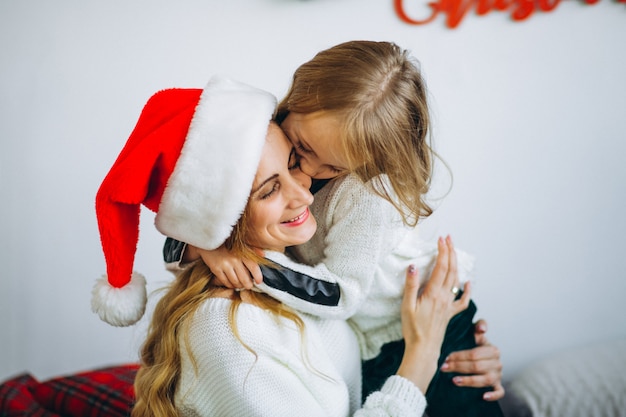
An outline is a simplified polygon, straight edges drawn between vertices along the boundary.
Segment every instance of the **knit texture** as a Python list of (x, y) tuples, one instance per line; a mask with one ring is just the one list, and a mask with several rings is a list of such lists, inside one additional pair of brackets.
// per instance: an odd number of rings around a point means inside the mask
[(421, 416), (424, 412), (425, 398), (415, 385), (400, 377), (392, 377), (381, 391), (370, 396), (359, 411), (361, 378), (358, 348), (354, 335), (346, 322), (339, 320), (326, 320), (302, 314), (306, 328), (303, 340), (294, 323), (285, 319), (276, 319), (271, 313), (249, 304), (241, 304), (237, 314), (237, 327), (242, 341), (235, 338), (227, 318), (232, 301), (224, 298), (213, 298), (205, 302), (194, 315), (186, 344), (184, 334), (180, 340), (182, 355), (182, 373), (175, 400), (176, 405), (182, 416), (296, 416), (300, 417), (337, 416)]
[[(297, 310), (325, 318), (349, 319), (358, 337), (362, 359), (366, 360), (377, 356), (383, 344), (401, 339), (400, 307), (408, 265), (413, 264), (417, 267), (422, 283), (430, 277), (437, 254), (436, 244), (423, 241), (415, 228), (406, 226), (396, 208), (390, 203), (373, 192), (369, 183), (364, 183), (353, 174), (334, 179), (316, 193), (311, 209), (318, 223), (318, 230), (309, 242), (290, 249), (290, 255), (295, 259), (308, 265), (300, 265), (281, 254), (267, 252), (266, 256), (275, 262), (289, 268), (326, 281), (339, 283), (341, 294), (339, 305), (331, 307), (309, 303), (283, 292), (261, 284), (262, 290)], [(473, 258), (462, 251), (457, 251), (460, 281), (469, 280), (473, 269)]]
[(510, 386), (511, 395), (525, 402), (531, 410), (533, 417), (622, 417), (626, 416), (626, 374), (624, 370), (626, 363), (626, 338), (610, 342), (586, 346), (562, 352), (539, 361), (528, 367), (515, 378)]

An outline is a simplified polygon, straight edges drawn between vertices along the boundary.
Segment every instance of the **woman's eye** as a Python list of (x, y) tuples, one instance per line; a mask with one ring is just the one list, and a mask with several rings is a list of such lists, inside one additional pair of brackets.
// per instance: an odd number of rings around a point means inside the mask
[(275, 192), (279, 190), (280, 186), (278, 182), (274, 182), (271, 189), (267, 192), (263, 194), (261, 194), (260, 199), (263, 200), (268, 198), (272, 196)]

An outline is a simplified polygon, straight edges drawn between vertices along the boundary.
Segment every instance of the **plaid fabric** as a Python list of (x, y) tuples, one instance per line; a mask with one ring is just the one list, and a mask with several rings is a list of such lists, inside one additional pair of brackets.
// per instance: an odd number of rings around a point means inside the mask
[(53, 379), (39, 384), (33, 387), (33, 395), (42, 406), (63, 416), (74, 417), (129, 417), (134, 399), (133, 383), (139, 365), (133, 364), (119, 366), (109, 367)]
[(39, 384), (31, 375), (25, 373), (3, 382), (0, 386), (0, 415), (4, 417), (62, 417), (57, 414), (51, 412), (43, 408), (33, 397), (31, 390)]

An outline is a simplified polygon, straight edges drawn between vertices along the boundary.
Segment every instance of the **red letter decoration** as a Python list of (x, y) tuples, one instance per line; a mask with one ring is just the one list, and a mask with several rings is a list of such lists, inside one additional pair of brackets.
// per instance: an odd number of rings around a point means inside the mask
[[(432, 22), (440, 13), (447, 14), (446, 25), (451, 29), (456, 28), (471, 9), (474, 8), (477, 15), (485, 15), (492, 11), (510, 11), (512, 20), (517, 21), (527, 20), (536, 10), (543, 12), (550, 12), (556, 9), (562, 0), (434, 0), (429, 2), (428, 5), (432, 11), (430, 15), (424, 19), (418, 19), (410, 17), (406, 12), (404, 5), (406, 0), (394, 0), (394, 9), (399, 18), (404, 22), (413, 25), (422, 25)], [(601, 0), (582, 0), (585, 4), (590, 5), (598, 3)], [(618, 3), (626, 3), (626, 0), (613, 0)]]

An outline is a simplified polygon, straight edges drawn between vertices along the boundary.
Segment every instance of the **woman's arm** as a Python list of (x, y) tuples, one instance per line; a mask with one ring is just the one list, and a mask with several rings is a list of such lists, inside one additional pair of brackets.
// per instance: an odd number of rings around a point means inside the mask
[[(451, 318), (468, 307), (470, 299), (469, 283), (466, 283), (463, 295), (456, 301), (452, 288), (459, 286), (456, 256), (449, 236), (445, 241), (440, 238), (438, 242), (439, 252), (434, 270), (428, 282), (424, 285), (423, 290), (418, 297), (419, 281), (416, 271), (409, 271), (401, 308), (403, 337), (405, 341), (405, 352), (400, 366), (397, 373), (414, 382), (424, 393), (437, 370), (437, 361), (439, 357), (446, 329)], [(422, 366), (413, 366), (417, 362)], [(424, 367), (424, 360), (428, 366)]]
[[(401, 311), (403, 336), (406, 345), (401, 364), (396, 375), (389, 378), (383, 388), (396, 378), (401, 377), (413, 383), (422, 393), (426, 391), (436, 371), (438, 357), (448, 323), (452, 317), (468, 307), (470, 300), (470, 288), (469, 283), (465, 284), (463, 295), (457, 301), (451, 288), (459, 286), (456, 256), (450, 237), (445, 240), (439, 239), (439, 254), (431, 277), (418, 297), (419, 279), (416, 269), (410, 267), (407, 276)], [(364, 412), (370, 405), (375, 410), (377, 406), (383, 408), (386, 400), (380, 391), (369, 395), (364, 405)], [(393, 408), (399, 410), (399, 406), (391, 401), (387, 401), (387, 409)]]

